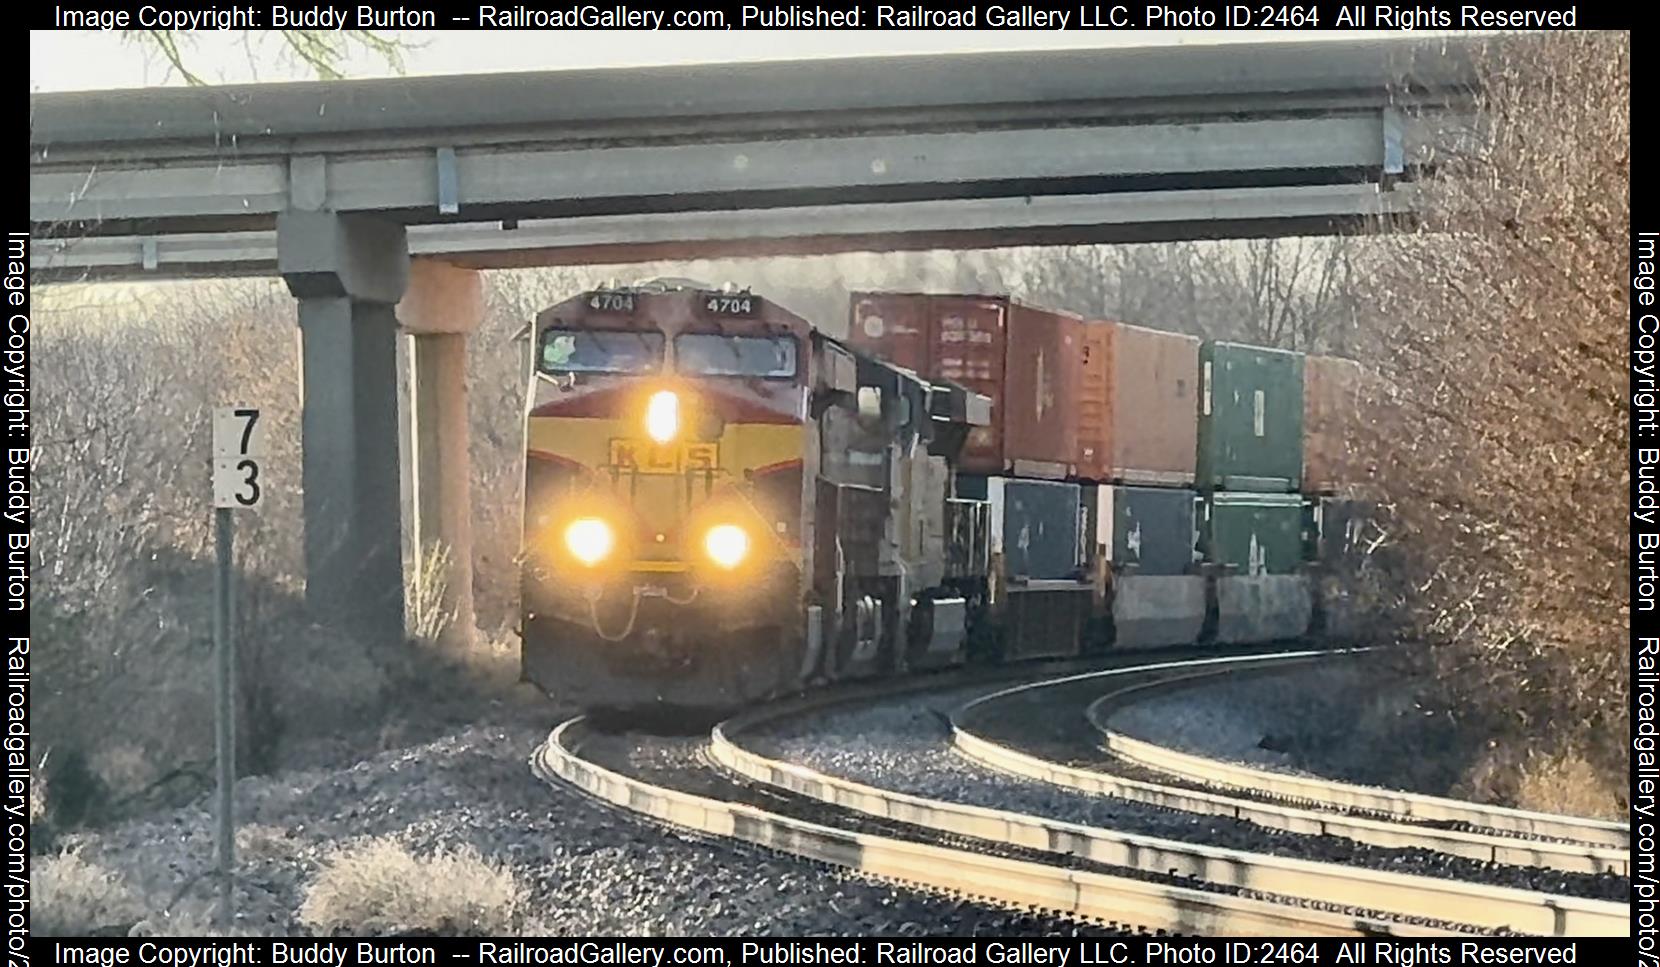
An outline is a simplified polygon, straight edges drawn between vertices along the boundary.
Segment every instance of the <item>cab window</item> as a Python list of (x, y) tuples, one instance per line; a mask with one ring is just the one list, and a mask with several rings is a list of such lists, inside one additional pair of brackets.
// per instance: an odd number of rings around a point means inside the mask
[(699, 333), (683, 333), (675, 338), (676, 370), (683, 374), (713, 376), (742, 376), (769, 379), (790, 379), (797, 374), (797, 341), (790, 336), (754, 336)]
[(539, 370), (548, 373), (596, 373), (629, 374), (654, 372), (660, 369), (663, 356), (664, 338), (660, 332), (642, 331), (605, 331), (550, 328), (543, 333), (538, 358)]

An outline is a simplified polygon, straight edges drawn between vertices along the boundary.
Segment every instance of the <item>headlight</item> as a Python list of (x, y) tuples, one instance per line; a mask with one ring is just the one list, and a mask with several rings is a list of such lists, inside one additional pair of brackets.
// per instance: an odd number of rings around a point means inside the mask
[(712, 562), (723, 569), (731, 570), (743, 561), (749, 549), (749, 539), (743, 528), (730, 524), (722, 524), (712, 528), (707, 532), (704, 542), (705, 550)]
[(649, 400), (646, 415), (646, 426), (649, 436), (658, 443), (667, 443), (673, 440), (678, 432), (678, 398), (674, 392), (665, 390), (655, 393)]
[(603, 520), (596, 518), (581, 518), (572, 522), (565, 530), (565, 545), (570, 552), (580, 563), (591, 567), (609, 556), (614, 546), (614, 538), (611, 527)]

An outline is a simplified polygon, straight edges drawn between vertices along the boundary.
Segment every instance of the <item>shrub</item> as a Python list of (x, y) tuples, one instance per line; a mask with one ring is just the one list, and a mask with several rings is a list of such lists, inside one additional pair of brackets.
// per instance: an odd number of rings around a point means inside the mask
[(321, 933), (387, 934), (404, 933), (507, 935), (522, 918), (527, 894), (509, 869), (486, 861), (472, 847), (440, 851), (429, 857), (418, 857), (391, 838), (379, 837), (333, 854), (307, 889), (299, 913), (300, 921)]
[(143, 916), (144, 911), (139, 899), (116, 872), (83, 858), (78, 851), (66, 851), (53, 856), (35, 858), (30, 876), (32, 932), (44, 935), (80, 935), (117, 930), (123, 933)]

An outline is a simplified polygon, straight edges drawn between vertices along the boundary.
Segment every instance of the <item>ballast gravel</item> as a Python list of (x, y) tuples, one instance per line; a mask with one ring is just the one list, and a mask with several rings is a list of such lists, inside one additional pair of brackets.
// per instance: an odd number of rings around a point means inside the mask
[[(506, 865), (528, 892), (516, 931), (530, 936), (922, 936), (1070, 933), (1068, 925), (860, 879), (857, 875), (733, 844), (696, 839), (623, 816), (564, 784), (550, 785), (532, 775), (528, 759), (560, 717), (547, 710), (467, 726), (435, 740), (374, 756), (349, 767), (245, 778), (236, 785), (237, 810), (241, 822), (236, 934), (288, 936), (311, 933), (298, 914), (307, 889), (334, 849), (388, 836), (420, 856), (438, 849), (471, 846), (487, 861)], [(189, 807), (59, 838), (57, 845), (120, 875), (148, 915), (89, 926), (103, 933), (194, 933), (203, 929), (211, 902), (214, 829), (210, 800)]]
[[(1001, 809), (1138, 834), (1291, 857), (1593, 898), (1628, 901), (1631, 881), (1624, 877), (1496, 865), (1420, 849), (1384, 849), (1340, 838), (1290, 833), (1228, 818), (1166, 809), (1116, 798), (1089, 795), (984, 768), (950, 751), (949, 716), (957, 707), (994, 689), (979, 686), (835, 707), (776, 721), (735, 737), (738, 744), (765, 755), (880, 788), (947, 801)], [(996, 730), (987, 736), (1062, 761), (1090, 760), (1095, 767), (1107, 765), (1102, 754), (1093, 750), (1082, 709), (1110, 687), (1096, 683), (1073, 688), (1072, 693), (1017, 700), (996, 718)], [(1012, 738), (1029, 731), (1029, 742)]]
[(1355, 659), (1286, 668), (1250, 675), (1232, 675), (1175, 689), (1134, 696), (1109, 714), (1110, 728), (1184, 752), (1290, 773), (1443, 796), (1459, 796), (1459, 781), (1470, 766), (1470, 752), (1453, 723), (1422, 708), (1416, 702), (1418, 687), (1380, 658)]

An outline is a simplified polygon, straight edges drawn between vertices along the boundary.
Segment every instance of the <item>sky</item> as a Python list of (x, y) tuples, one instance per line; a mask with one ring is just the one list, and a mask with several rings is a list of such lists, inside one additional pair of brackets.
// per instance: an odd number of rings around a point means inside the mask
[[(474, 73), (892, 54), (996, 50), (1048, 50), (1153, 45), (1400, 36), (1400, 31), (1141, 31), (757, 30), (718, 34), (683, 31), (405, 31), (396, 33), (412, 46), (405, 56), (405, 75)], [(183, 84), (164, 59), (147, 48), (124, 41), (116, 31), (30, 31), (30, 92), (93, 90)], [(285, 56), (275, 32), (212, 31), (189, 34), (181, 46), (190, 68), (210, 83), (240, 83), (314, 79), (311, 73)], [(357, 49), (343, 66), (347, 78), (395, 76), (395, 72), (376, 55)], [(719, 36), (717, 44), (696, 42), (695, 38)]]

